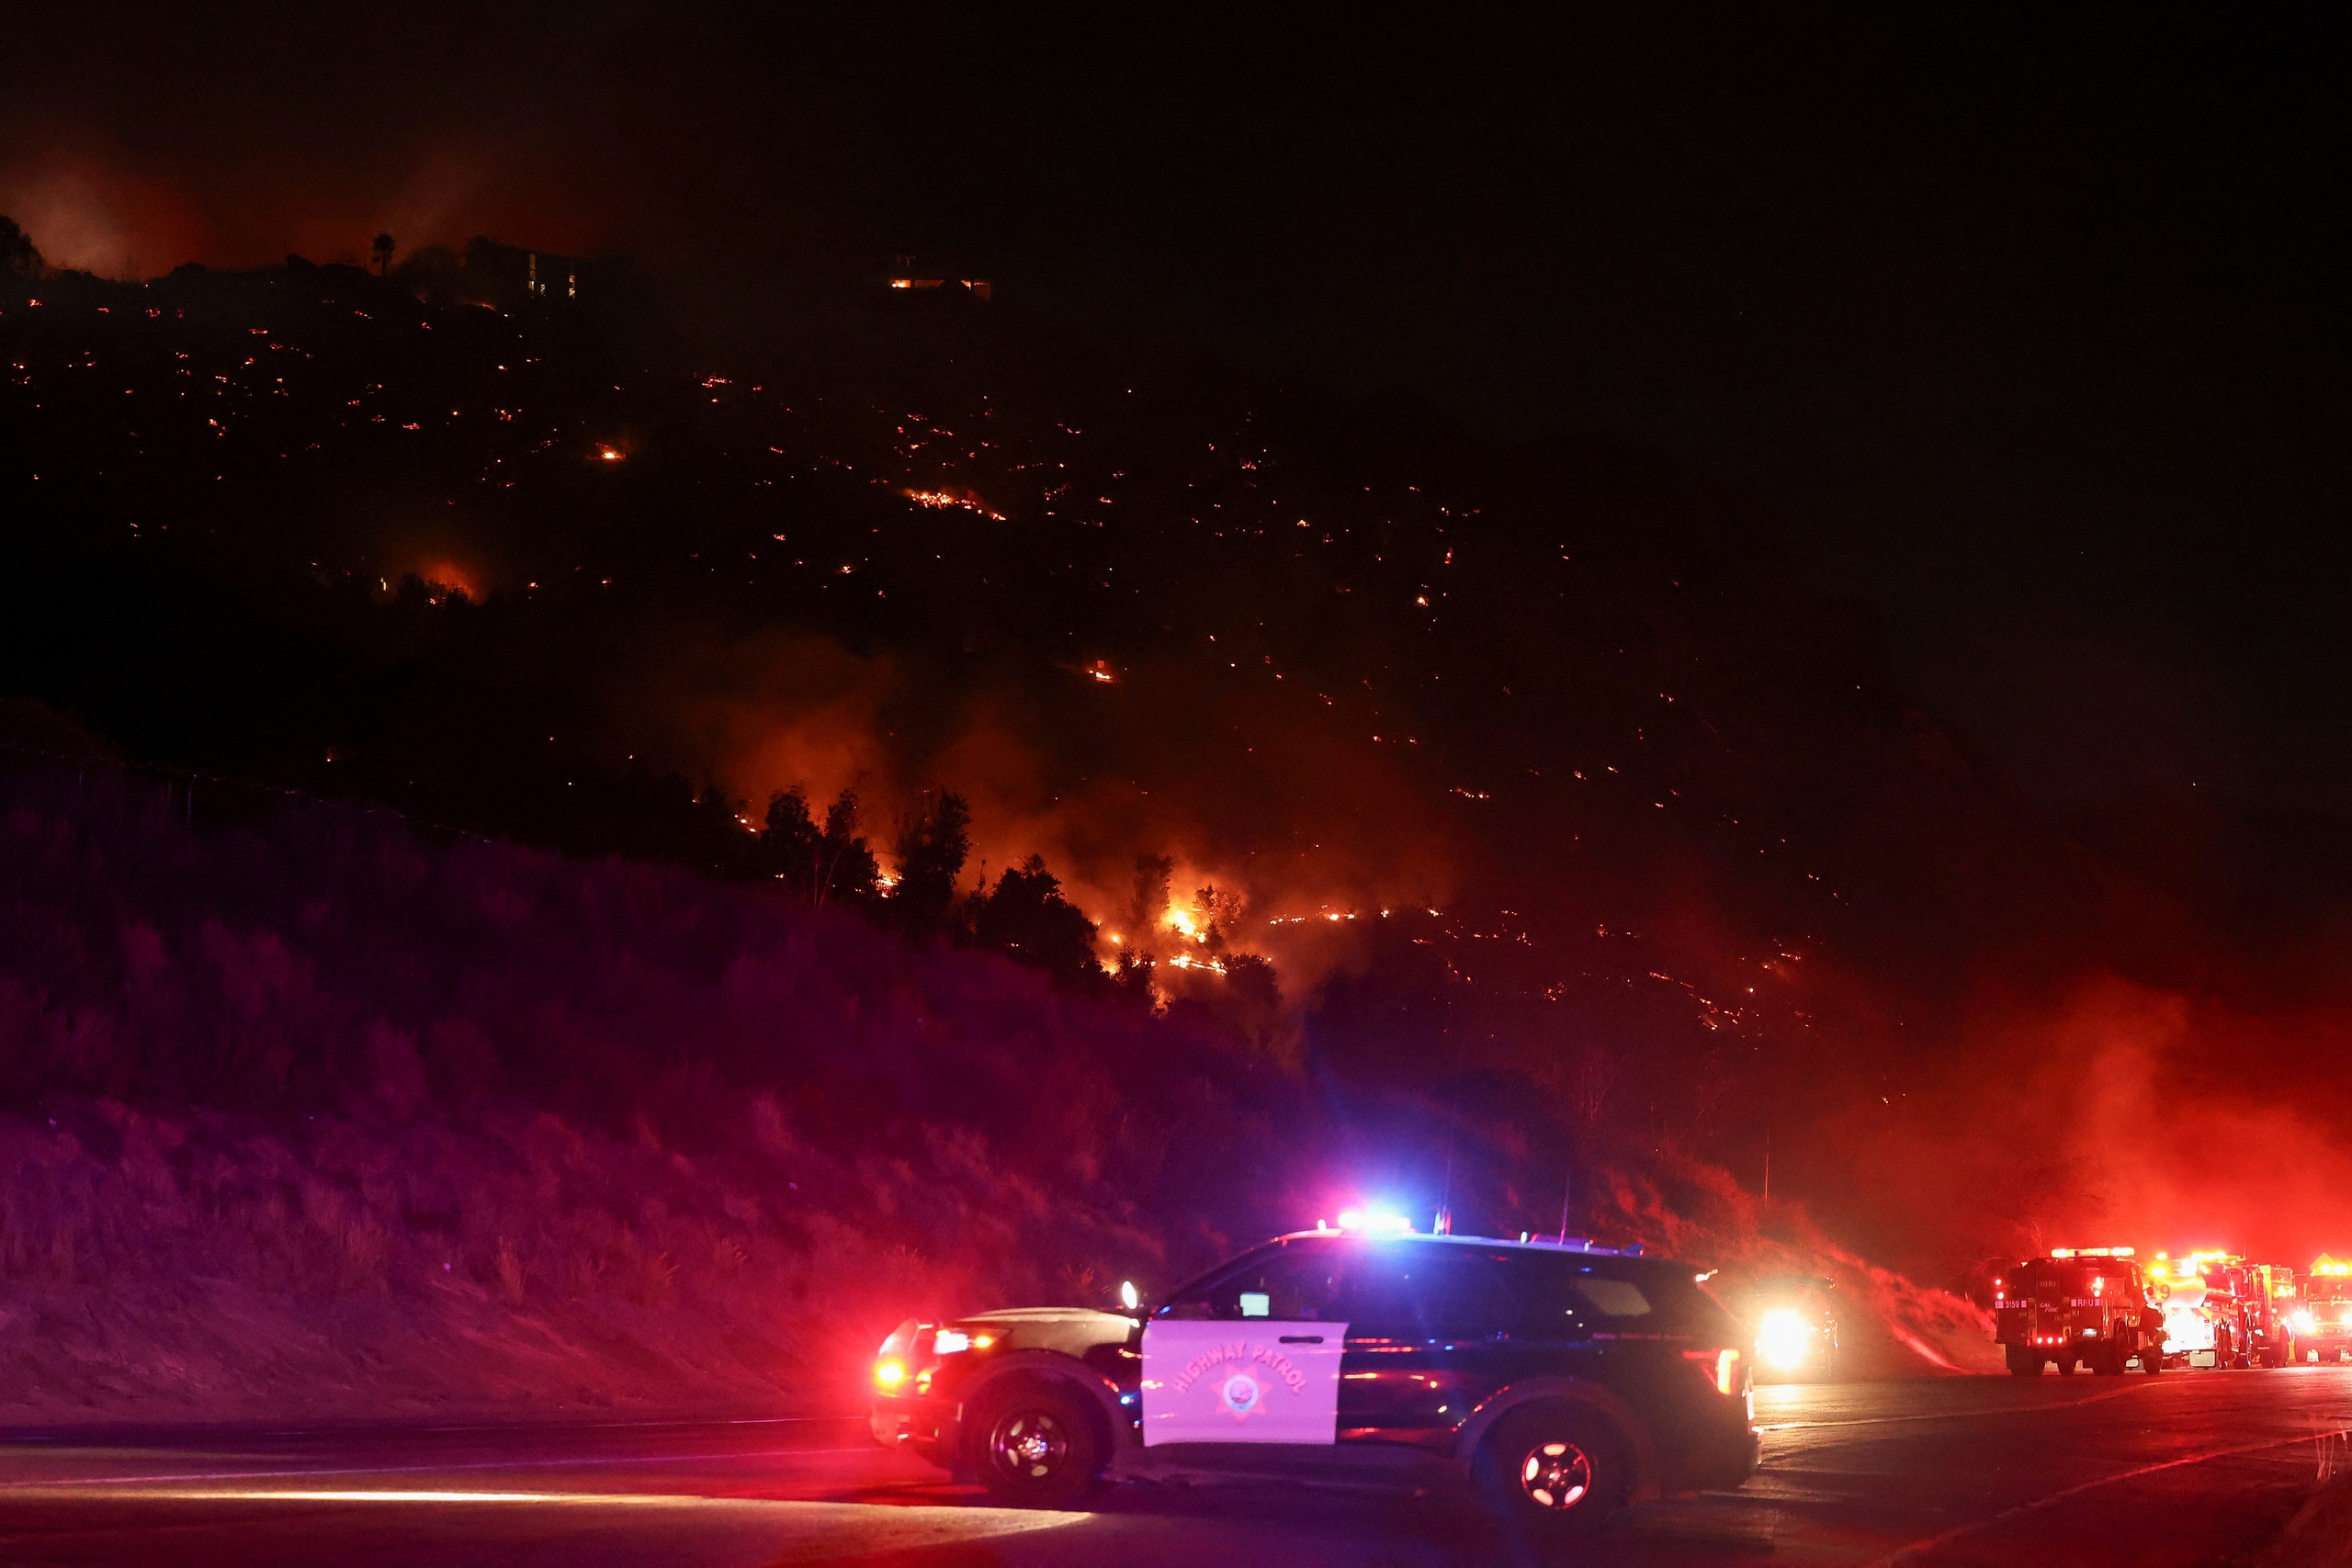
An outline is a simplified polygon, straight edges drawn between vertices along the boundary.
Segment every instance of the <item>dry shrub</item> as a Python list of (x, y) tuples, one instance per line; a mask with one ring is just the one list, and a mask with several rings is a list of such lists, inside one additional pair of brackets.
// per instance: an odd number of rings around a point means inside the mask
[(642, 1306), (657, 1307), (666, 1303), (674, 1292), (679, 1269), (667, 1252), (640, 1253), (636, 1261), (634, 1299)]
[(528, 1266), (510, 1238), (501, 1235), (498, 1239), (493, 1267), (501, 1298), (511, 1303), (518, 1303), (524, 1300), (527, 1282)]
[(384, 1226), (371, 1219), (360, 1218), (345, 1224), (338, 1232), (338, 1281), (344, 1291), (379, 1290), (385, 1286), (389, 1235)]

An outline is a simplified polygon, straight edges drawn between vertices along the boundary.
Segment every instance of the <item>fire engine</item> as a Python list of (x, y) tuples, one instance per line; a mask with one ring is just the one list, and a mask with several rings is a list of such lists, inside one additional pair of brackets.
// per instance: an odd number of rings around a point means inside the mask
[(2301, 1348), (2292, 1315), (2299, 1290), (2294, 1271), (2286, 1265), (2245, 1263), (2238, 1266), (2242, 1275), (2239, 1290), (2246, 1310), (2250, 1349), (2256, 1363), (2267, 1368), (2280, 1368), (2301, 1359)]
[(2131, 1247), (2053, 1249), (2050, 1256), (2020, 1261), (1994, 1280), (1996, 1342), (2003, 1344), (2009, 1371), (2020, 1378), (2040, 1376), (2046, 1363), (2055, 1363), (2061, 1375), (2073, 1375), (2079, 1362), (2101, 1376), (2120, 1374), (2135, 1357), (2145, 1372), (2159, 1372), (2164, 1362), (2159, 1348), (2165, 1318)]
[(2352, 1351), (2352, 1260), (2341, 1260), (2323, 1253), (2299, 1280), (2301, 1297), (2289, 1314), (2299, 1359), (2305, 1355), (2323, 1362), (2336, 1362)]
[(2217, 1265), (2225, 1255), (2216, 1250), (2202, 1250), (2175, 1258), (2158, 1252), (2150, 1262), (2150, 1277), (2161, 1286), (2164, 1332), (2163, 1353), (2168, 1360), (2194, 1368), (2241, 1365), (2246, 1340), (2239, 1301)]
[(2194, 1366), (2281, 1367), (2297, 1358), (2296, 1282), (2292, 1271), (2283, 1266), (2248, 1262), (2242, 1255), (2199, 1249), (2174, 1259), (2160, 1252), (2150, 1264), (2150, 1273), (2165, 1283), (2165, 1352)]

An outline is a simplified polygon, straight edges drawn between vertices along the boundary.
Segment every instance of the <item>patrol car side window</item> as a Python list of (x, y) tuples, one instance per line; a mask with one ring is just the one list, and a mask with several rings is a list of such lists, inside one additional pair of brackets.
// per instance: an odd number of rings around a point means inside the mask
[(1395, 1249), (1366, 1248), (1349, 1262), (1334, 1319), (1349, 1322), (1352, 1334), (1359, 1328), (1408, 1332), (1490, 1335), (1517, 1327), (1525, 1311), (1493, 1259), (1464, 1252), (1418, 1246)]
[(1595, 1277), (1583, 1277), (1574, 1282), (1575, 1292), (1609, 1318), (1626, 1318), (1645, 1316), (1653, 1312), (1651, 1303), (1638, 1285), (1625, 1280)]
[(1262, 1318), (1282, 1321), (1343, 1321), (1332, 1309), (1339, 1299), (1340, 1259), (1330, 1247), (1307, 1241), (1245, 1258), (1201, 1286), (1172, 1299), (1157, 1315), (1178, 1320), (1238, 1321)]

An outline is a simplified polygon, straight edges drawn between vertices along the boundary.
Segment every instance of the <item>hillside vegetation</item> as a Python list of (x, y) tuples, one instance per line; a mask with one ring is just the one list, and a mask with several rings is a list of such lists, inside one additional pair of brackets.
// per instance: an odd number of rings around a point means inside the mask
[(1839, 1255), (1790, 1208), (1768, 1213), (1719, 1170), (1549, 1122), (1523, 1091), (1513, 1112), (1419, 1104), (1420, 1147), (1379, 1148), (1388, 1116), (1346, 1082), (1320, 1082), (1200, 1016), (1070, 996), (1033, 968), (943, 945), (910, 946), (860, 919), (652, 863), (579, 860), (414, 829), (387, 814), (254, 794), (234, 820), (191, 821), (186, 788), (100, 770), (17, 766), (0, 776), (0, 1419), (28, 1421), (605, 1406), (672, 1410), (836, 1410), (854, 1400), (870, 1348), (900, 1316), (1021, 1302), (1106, 1303), (1121, 1277), (1160, 1290), (1238, 1244), (1325, 1215), (1450, 1138), (1463, 1226), (1510, 1232), (1557, 1223), (1557, 1171), (1576, 1170), (1586, 1227), (1713, 1265), (1827, 1268), (1872, 1307), (1861, 1365), (1884, 1371), (1968, 1362), (1983, 1327), (1973, 1309)]

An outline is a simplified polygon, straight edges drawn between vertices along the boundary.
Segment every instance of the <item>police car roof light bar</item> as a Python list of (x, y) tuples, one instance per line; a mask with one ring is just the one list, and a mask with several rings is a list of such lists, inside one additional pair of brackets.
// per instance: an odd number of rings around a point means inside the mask
[(1369, 1210), (1362, 1211), (1351, 1209), (1340, 1213), (1338, 1218), (1338, 1227), (1343, 1231), (1355, 1231), (1374, 1234), (1409, 1234), (1413, 1229), (1410, 1220), (1403, 1215), (1383, 1211)]

